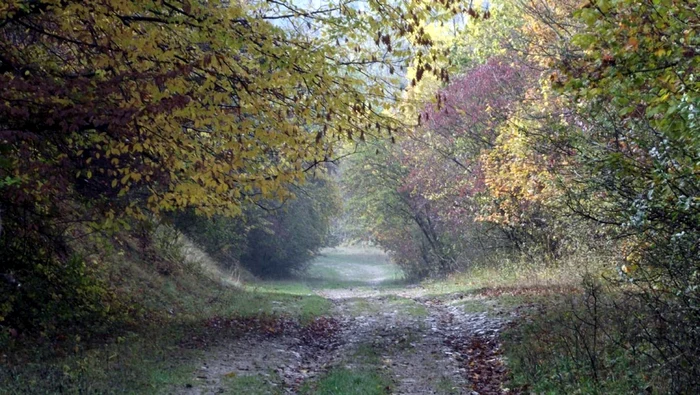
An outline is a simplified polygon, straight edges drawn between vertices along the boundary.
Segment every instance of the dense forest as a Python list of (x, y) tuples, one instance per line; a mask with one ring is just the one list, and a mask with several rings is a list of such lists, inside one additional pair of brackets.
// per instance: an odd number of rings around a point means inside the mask
[(62, 386), (36, 392), (110, 392), (102, 387), (85, 387), (73, 365), (84, 353), (127, 342), (147, 325), (187, 327), (217, 317), (249, 317), (236, 306), (249, 284), (271, 280), (303, 278), (324, 248), (361, 243), (379, 246), (402, 271), (403, 281), (415, 283), (477, 277), (480, 272), (515, 280), (507, 286), (527, 290), (524, 279), (532, 273), (550, 273), (551, 288), (537, 287), (542, 314), (516, 322), (510, 336), (528, 351), (507, 353), (508, 378), (499, 391), (565, 393), (696, 393), (700, 388), (700, 12), (695, 0), (548, 0), (248, 1), (0, 0), (0, 355), (0, 380), (17, 384), (9, 393), (31, 392), (33, 375), (56, 374)]

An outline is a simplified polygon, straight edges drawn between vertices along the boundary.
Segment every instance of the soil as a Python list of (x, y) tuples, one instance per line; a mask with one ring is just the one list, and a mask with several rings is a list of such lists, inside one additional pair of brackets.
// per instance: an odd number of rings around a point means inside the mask
[(394, 383), (387, 390), (393, 394), (497, 394), (508, 392), (503, 387), (506, 371), (500, 353), (499, 333), (508, 321), (508, 317), (490, 312), (468, 312), (463, 307), (472, 297), (459, 294), (432, 296), (421, 286), (385, 289), (377, 282), (370, 282), (367, 286), (338, 289), (318, 289), (318, 294), (331, 300), (334, 305), (332, 317), (320, 318), (306, 326), (289, 324), (271, 334), (263, 331), (253, 331), (239, 338), (223, 342), (207, 350), (191, 383), (176, 392), (183, 394), (211, 394), (228, 392), (226, 378), (254, 375), (263, 380), (266, 388), (257, 393), (284, 394), (297, 394), (305, 383), (312, 383), (332, 368), (360, 369), (370, 363)]

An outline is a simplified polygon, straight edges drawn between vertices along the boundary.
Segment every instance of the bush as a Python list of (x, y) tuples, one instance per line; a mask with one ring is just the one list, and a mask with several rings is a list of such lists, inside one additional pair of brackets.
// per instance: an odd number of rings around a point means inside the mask
[[(513, 375), (512, 385), (538, 393), (696, 393), (700, 385), (697, 372), (697, 347), (684, 335), (695, 330), (694, 325), (685, 330), (677, 329), (680, 321), (673, 310), (659, 309), (659, 303), (645, 303), (639, 290), (591, 277), (584, 279), (582, 292), (548, 299), (528, 312), (520, 325), (515, 326), (506, 333), (506, 352)], [(687, 318), (686, 322), (689, 326), (694, 318)]]
[(46, 336), (52, 336), (73, 329), (88, 329), (95, 331), (108, 325), (120, 316), (123, 307), (111, 291), (108, 284), (99, 278), (98, 267), (89, 262), (69, 245), (63, 237), (49, 236), (50, 232), (47, 227), (40, 231), (32, 227), (24, 228), (18, 227), (14, 217), (6, 216), (6, 230), (0, 238), (0, 264), (2, 275), (0, 282), (0, 327), (9, 328), (13, 333), (20, 332), (36, 333)]
[(186, 234), (219, 262), (222, 267), (230, 269), (240, 264), (254, 274), (263, 277), (284, 277), (303, 270), (319, 249), (328, 245), (332, 240), (330, 233), (333, 215), (338, 211), (338, 197), (334, 182), (317, 177), (302, 189), (298, 188), (297, 198), (286, 202), (280, 207), (274, 208), (278, 203), (268, 202), (273, 208), (264, 208), (260, 206), (247, 207), (242, 216), (233, 218), (219, 217), (209, 218), (198, 216), (191, 212), (175, 214), (172, 218), (175, 226)]
[(234, 269), (240, 263), (241, 257), (246, 252), (248, 233), (251, 225), (256, 219), (249, 209), (243, 216), (234, 218), (219, 216), (209, 218), (197, 215), (192, 211), (183, 212), (170, 216), (176, 228), (183, 232), (193, 241), (200, 246), (225, 269)]

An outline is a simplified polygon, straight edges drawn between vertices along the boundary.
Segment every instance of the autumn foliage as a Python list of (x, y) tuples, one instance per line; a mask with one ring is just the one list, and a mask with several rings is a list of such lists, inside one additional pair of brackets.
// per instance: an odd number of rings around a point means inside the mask
[[(605, 345), (607, 353), (648, 351), (647, 361), (660, 370), (669, 391), (690, 392), (697, 388), (698, 310), (699, 187), (698, 80), (698, 8), (693, 4), (674, 0), (624, 1), (597, 0), (583, 3), (572, 1), (553, 2), (521, 1), (495, 8), (491, 20), (468, 25), (461, 47), (452, 52), (451, 60), (466, 67), (448, 83), (414, 87), (415, 93), (434, 92), (433, 101), (410, 115), (420, 122), (398, 145), (369, 148), (364, 159), (350, 166), (351, 190), (362, 191), (351, 199), (351, 210), (372, 212), (359, 218), (407, 271), (417, 277), (509, 261), (521, 262), (523, 268), (537, 261), (553, 267), (570, 261), (601, 262), (596, 274), (637, 307), (629, 308), (606, 301), (639, 331), (631, 345)], [(583, 327), (596, 320), (595, 316), (574, 322)], [(601, 286), (590, 287), (589, 301)], [(596, 359), (592, 370), (603, 369)]]
[[(294, 191), (314, 171), (324, 172), (320, 164), (334, 160), (339, 144), (372, 136), (390, 136), (402, 129), (402, 123), (385, 112), (397, 92), (399, 77), (390, 75), (404, 66), (405, 59), (419, 56), (424, 73), (447, 79), (446, 70), (433, 63), (444, 55), (433, 49), (431, 40), (422, 27), (434, 8), (417, 1), (406, 1), (397, 7), (373, 1), (362, 11), (341, 2), (309, 11), (293, 2), (184, 1), (114, 1), (11, 0), (0, 3), (0, 212), (3, 232), (0, 241), (1, 273), (11, 278), (51, 280), (65, 272), (65, 263), (74, 258), (78, 267), (83, 258), (76, 255), (75, 243), (86, 237), (111, 237), (116, 230), (138, 232), (145, 252), (148, 248), (150, 223), (160, 221), (173, 212), (187, 211), (201, 217), (242, 215), (251, 207), (294, 199)], [(13, 296), (0, 302), (0, 321), (31, 295), (3, 283), (3, 294)], [(448, 9), (453, 3), (445, 2), (439, 8)], [(90, 275), (76, 272), (76, 280)], [(69, 282), (61, 292), (71, 293)], [(375, 44), (366, 37), (377, 37)]]
[[(88, 234), (107, 236), (120, 229), (137, 233), (145, 252), (151, 239), (148, 224), (169, 218), (221, 259), (248, 260), (256, 273), (300, 270), (323, 243), (336, 205), (333, 182), (340, 180), (345, 199), (347, 226), (360, 239), (370, 238), (390, 253), (411, 280), (444, 275), (476, 266), (512, 262), (557, 267), (566, 262), (597, 262), (583, 307), (598, 306), (602, 280), (613, 288), (609, 307), (623, 294), (634, 308), (618, 309), (638, 332), (611, 347), (610, 355), (643, 355), (644, 366), (653, 366), (668, 392), (693, 393), (700, 387), (700, 246), (699, 7), (691, 0), (590, 0), (480, 2), (481, 12), (473, 2), (416, 0), (352, 2), (332, 1), (306, 9), (296, 1), (235, 1), (9, 0), (0, 4), (0, 267), (1, 281), (0, 320), (27, 312), (36, 316), (47, 303), (62, 315), (71, 313), (55, 300), (68, 300), (92, 319), (103, 313), (98, 307), (112, 296), (107, 286), (96, 280), (73, 246)], [(327, 178), (324, 164), (341, 158), (339, 176)], [(47, 292), (17, 290), (17, 279)], [(296, 199), (309, 179), (316, 192)], [(592, 345), (600, 342), (597, 325)]]

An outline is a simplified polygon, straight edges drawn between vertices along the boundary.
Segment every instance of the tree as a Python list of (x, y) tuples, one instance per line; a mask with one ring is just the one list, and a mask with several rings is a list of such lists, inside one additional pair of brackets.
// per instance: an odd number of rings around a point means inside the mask
[(330, 179), (316, 178), (296, 193), (297, 197), (285, 204), (282, 208), (267, 213), (258, 213), (258, 221), (248, 232), (246, 249), (240, 259), (242, 264), (252, 272), (263, 277), (283, 277), (303, 272), (321, 248), (327, 245), (333, 218), (339, 210), (339, 201), (335, 184)]
[(651, 310), (637, 317), (644, 332), (638, 335), (653, 352), (648, 355), (666, 371), (671, 391), (692, 393), (698, 389), (698, 327), (700, 301), (698, 277), (700, 265), (700, 207), (697, 200), (700, 189), (698, 162), (700, 155), (700, 136), (697, 123), (700, 85), (697, 79), (700, 38), (697, 32), (700, 16), (695, 3), (669, 0), (615, 1), (597, 0), (578, 5), (567, 2), (560, 8), (527, 2), (524, 11), (530, 17), (531, 58), (549, 71), (543, 87), (555, 97), (563, 111), (558, 130), (550, 136), (551, 147), (567, 149), (575, 168), (558, 168), (566, 203), (574, 214), (604, 228), (618, 243), (618, 280), (639, 287), (632, 295)]
[[(344, 141), (395, 133), (402, 125), (385, 111), (393, 103), (399, 75), (390, 73), (415, 55), (426, 65), (441, 57), (422, 27), (428, 18), (440, 17), (432, 6), (421, 1), (368, 2), (362, 6), (343, 0), (304, 10), (294, 1), (233, 1), (11, 0), (0, 3), (0, 210), (3, 222), (0, 250), (2, 273), (15, 272), (22, 279), (36, 279), (36, 289), (62, 275), (73, 250), (70, 241), (89, 233), (131, 227), (134, 219), (151, 219), (169, 211), (190, 210), (202, 215), (240, 215), (246, 205), (292, 197), (291, 185), (303, 184), (311, 168), (334, 158), (337, 147)], [(439, 9), (459, 11), (456, 3), (443, 2)], [(445, 70), (431, 66), (431, 72), (444, 77)], [(69, 284), (61, 292), (71, 293)]]
[[(74, 193), (92, 199), (111, 220), (120, 211), (137, 216), (145, 209), (154, 213), (191, 207), (204, 214), (239, 214), (242, 202), (288, 196), (287, 185), (303, 181), (307, 169), (334, 156), (334, 146), (341, 140), (363, 137), (365, 133), (392, 133), (400, 125), (383, 112), (392, 93), (392, 80), (372, 71), (378, 67), (393, 68), (397, 61), (415, 52), (429, 60), (431, 42), (420, 30), (421, 22), (431, 15), (430, 7), (409, 1), (397, 5), (369, 2), (363, 11), (344, 2), (332, 3), (312, 11), (300, 9), (291, 2), (158, 2), (99, 0), (80, 2), (48, 1), (7, 1), (0, 10), (0, 94), (0, 125), (3, 150), (9, 152), (10, 164), (0, 167), (1, 177), (17, 177), (20, 182), (3, 188), (5, 203), (36, 205), (37, 211)], [(414, 48), (402, 43), (402, 36), (418, 37)], [(367, 37), (379, 37), (375, 46), (364, 44)]]
[(399, 265), (407, 277), (414, 279), (434, 274), (447, 272), (449, 263), (445, 258), (438, 237), (437, 230), (431, 221), (436, 219), (436, 213), (426, 204), (411, 197), (411, 192), (404, 187), (404, 181), (410, 170), (405, 164), (403, 153), (399, 145), (394, 145), (384, 141), (372, 141), (360, 147), (358, 152), (344, 163), (342, 175), (346, 198), (346, 207), (349, 225), (361, 237), (368, 235), (382, 248), (389, 252), (393, 261)]
[(329, 240), (332, 220), (340, 209), (336, 184), (324, 175), (312, 179), (303, 187), (294, 188), (296, 197), (288, 200), (282, 204), (278, 202), (268, 202), (270, 207), (250, 205), (245, 208), (242, 215), (235, 217), (215, 216), (211, 218), (195, 214), (191, 211), (171, 215), (174, 225), (198, 244), (225, 269), (234, 269), (240, 265), (256, 275), (263, 277), (284, 277), (304, 271), (306, 265)]
[(490, 249), (508, 247), (516, 240), (513, 229), (520, 229), (523, 223), (509, 224), (495, 220), (486, 213), (491, 207), (490, 203), (499, 198), (486, 182), (485, 157), (501, 143), (499, 135), (515, 113), (517, 103), (522, 99), (525, 87), (532, 78), (522, 67), (512, 65), (504, 58), (492, 58), (484, 64), (472, 67), (445, 87), (437, 91), (437, 103), (426, 105), (420, 113), (422, 125), (409, 132), (405, 138), (393, 145), (376, 144), (367, 146), (358, 159), (353, 159), (344, 175), (351, 195), (350, 207), (356, 218), (370, 230), (381, 246), (389, 251), (409, 276), (418, 277), (434, 274), (442, 275), (469, 264)]
[(700, 63), (697, 48), (700, 38), (693, 28), (700, 18), (697, 10), (689, 4), (666, 1), (623, 2), (613, 11), (611, 2), (603, 1), (579, 9), (575, 15), (585, 26), (572, 39), (578, 49), (569, 59), (556, 63), (559, 68), (552, 76), (556, 88), (572, 104), (584, 110), (576, 113), (583, 125), (579, 132), (589, 141), (596, 141), (595, 146), (578, 141), (580, 154), (596, 176), (592, 183), (597, 189), (607, 191), (607, 200), (615, 203), (616, 209), (609, 211), (581, 212), (604, 222), (611, 222), (642, 232), (661, 224), (671, 232), (698, 229), (700, 211), (691, 196), (697, 195), (697, 158), (700, 151), (700, 137), (696, 131), (700, 84), (695, 73)]

